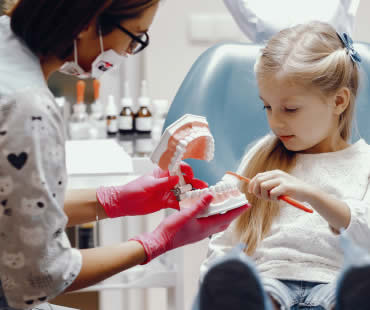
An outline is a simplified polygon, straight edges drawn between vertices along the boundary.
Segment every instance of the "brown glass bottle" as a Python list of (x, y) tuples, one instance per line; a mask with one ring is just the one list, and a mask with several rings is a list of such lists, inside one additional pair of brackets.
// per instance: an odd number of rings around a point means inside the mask
[(123, 135), (130, 135), (134, 133), (134, 121), (135, 115), (130, 106), (122, 106), (122, 108), (121, 112), (119, 116), (119, 133)]
[(113, 136), (117, 134), (118, 130), (118, 124), (117, 109), (115, 103), (114, 98), (111, 94), (109, 97), (108, 95), (108, 102), (106, 108), (106, 110), (107, 132), (108, 136)]
[(118, 130), (117, 121), (117, 116), (115, 115), (108, 115), (106, 116), (107, 124), (107, 134), (110, 136), (116, 135)]
[(150, 134), (152, 129), (152, 114), (147, 106), (141, 106), (135, 117), (135, 128), (137, 133), (140, 134)]

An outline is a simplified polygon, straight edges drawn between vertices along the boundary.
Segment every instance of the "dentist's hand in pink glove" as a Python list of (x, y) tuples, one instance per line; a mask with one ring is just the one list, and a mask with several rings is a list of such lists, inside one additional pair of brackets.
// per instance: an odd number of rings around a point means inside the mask
[[(187, 184), (191, 184), (194, 189), (202, 189), (208, 187), (207, 183), (199, 179), (194, 178), (194, 174), (191, 166), (185, 162), (181, 162), (180, 167), (184, 179)], [(153, 176), (158, 178), (167, 177), (169, 176), (169, 172), (161, 169), (162, 168), (157, 167), (157, 168), (153, 170)]]
[[(142, 176), (122, 186), (101, 187), (97, 189), (96, 194), (97, 199), (104, 209), (108, 217), (113, 218), (123, 216), (143, 215), (155, 212), (165, 208), (171, 208), (179, 210), (179, 203), (171, 190), (175, 187), (179, 180), (179, 176), (169, 176), (169, 172), (156, 167), (151, 174)], [(184, 175), (186, 182), (191, 184), (194, 183), (193, 187), (200, 186), (207, 186), (207, 184), (200, 180), (194, 179), (192, 169), (187, 163), (181, 163), (180, 168)]]
[(230, 211), (224, 214), (219, 214), (203, 218), (196, 218), (196, 216), (210, 204), (213, 198), (210, 194), (206, 194), (196, 204), (191, 207), (182, 209), (179, 213), (173, 214), (163, 220), (161, 224), (151, 233), (146, 233), (133, 238), (132, 240), (138, 241), (143, 247), (147, 256), (145, 264), (160, 255), (170, 250), (192, 243), (199, 241), (211, 235), (222, 231), (226, 229), (232, 221), (250, 207), (246, 205)]

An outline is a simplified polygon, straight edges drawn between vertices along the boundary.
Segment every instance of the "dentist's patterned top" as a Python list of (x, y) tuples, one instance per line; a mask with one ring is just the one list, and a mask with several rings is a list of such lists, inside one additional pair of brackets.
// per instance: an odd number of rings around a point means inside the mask
[[(256, 264), (261, 276), (279, 279), (318, 282), (330, 282), (334, 280), (343, 263), (343, 252), (339, 243), (339, 235), (334, 233), (324, 218), (317, 212), (307, 213), (280, 201), (283, 206), (280, 214), (274, 221), (270, 231), (260, 244), (252, 257)], [(345, 149), (335, 152), (316, 154), (297, 154), (297, 163), (291, 174), (304, 181), (313, 185), (347, 203), (351, 213), (350, 224), (346, 230), (350, 239), (370, 252), (370, 232), (369, 223), (370, 193), (369, 183), (370, 171), (370, 146), (361, 139)], [(201, 279), (214, 259), (227, 253), (239, 242), (234, 233), (235, 221), (223, 232), (213, 235), (209, 245), (207, 258), (201, 266)], [(250, 157), (263, 142), (263, 138), (245, 156), (237, 172), (242, 173)], [(233, 177), (227, 175), (223, 177), (231, 181)]]
[(0, 309), (30, 309), (60, 294), (74, 281), (80, 271), (82, 260), (79, 250), (72, 249), (65, 233), (67, 217), (63, 210), (66, 185), (65, 142), (63, 120), (53, 96), (49, 90), (43, 76), (39, 60), (12, 32), (9, 25), (10, 19), (3, 15), (0, 19), (0, 186)]

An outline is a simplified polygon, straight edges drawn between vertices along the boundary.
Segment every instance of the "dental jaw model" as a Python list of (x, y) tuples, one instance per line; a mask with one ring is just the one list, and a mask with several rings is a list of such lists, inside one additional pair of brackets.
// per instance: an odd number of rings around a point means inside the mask
[(197, 201), (202, 194), (206, 193), (210, 193), (214, 198), (210, 206), (204, 211), (198, 215), (198, 218), (211, 216), (212, 215), (225, 213), (230, 210), (240, 207), (248, 203), (245, 197), (245, 195), (240, 192), (237, 186), (237, 183), (221, 181), (215, 185), (208, 188), (204, 189), (189, 191), (181, 195), (181, 206), (191, 205)]
[(214, 153), (214, 139), (210, 132), (206, 118), (201, 116), (186, 114), (165, 129), (159, 143), (151, 155), (151, 160), (158, 165), (161, 169), (170, 171), (170, 175), (178, 175), (180, 178), (179, 185), (175, 190), (175, 194), (181, 202), (179, 206), (184, 207), (194, 202), (204, 193), (210, 193), (215, 197), (210, 206), (201, 214), (197, 217), (205, 217), (220, 213), (224, 213), (232, 209), (245, 205), (247, 201), (244, 194), (240, 193), (237, 186), (237, 182), (228, 182), (222, 181), (208, 188), (199, 190), (192, 190), (191, 184), (186, 184), (183, 178), (179, 167), (182, 160), (190, 158), (209, 161), (213, 159)]

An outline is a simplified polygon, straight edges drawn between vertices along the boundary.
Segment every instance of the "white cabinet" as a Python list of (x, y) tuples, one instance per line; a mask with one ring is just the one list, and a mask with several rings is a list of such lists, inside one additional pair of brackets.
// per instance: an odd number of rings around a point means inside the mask
[[(167, 310), (184, 310), (183, 265), (183, 249), (177, 249), (162, 256), (143, 266), (138, 266), (114, 276), (94, 286), (82, 290), (80, 291), (99, 291), (99, 310), (123, 309), (136, 310), (150, 310), (154, 309), (155, 300), (146, 300), (145, 296), (153, 297), (145, 293), (146, 289), (157, 288), (167, 289)], [(82, 156), (73, 156), (81, 148), (78, 146), (72, 150), (67, 146), (67, 165), (69, 169), (68, 189), (95, 188), (101, 186), (122, 185), (136, 178), (143, 173), (151, 171), (153, 166), (148, 158), (141, 158), (135, 159), (127, 165), (132, 170), (122, 168), (120, 172), (110, 170), (105, 173), (98, 167), (89, 168), (86, 164), (86, 171), (79, 171), (75, 173), (71, 167), (78, 167), (78, 163), (70, 163)], [(102, 246), (123, 242), (140, 233), (153, 230), (165, 215), (172, 211), (161, 211), (152, 215), (102, 220), (96, 225), (98, 233), (98, 243)], [(111, 157), (106, 149), (103, 156), (91, 151), (86, 156), (92, 165), (100, 164), (104, 161), (117, 160), (117, 155)], [(131, 160), (122, 155), (121, 159)]]

